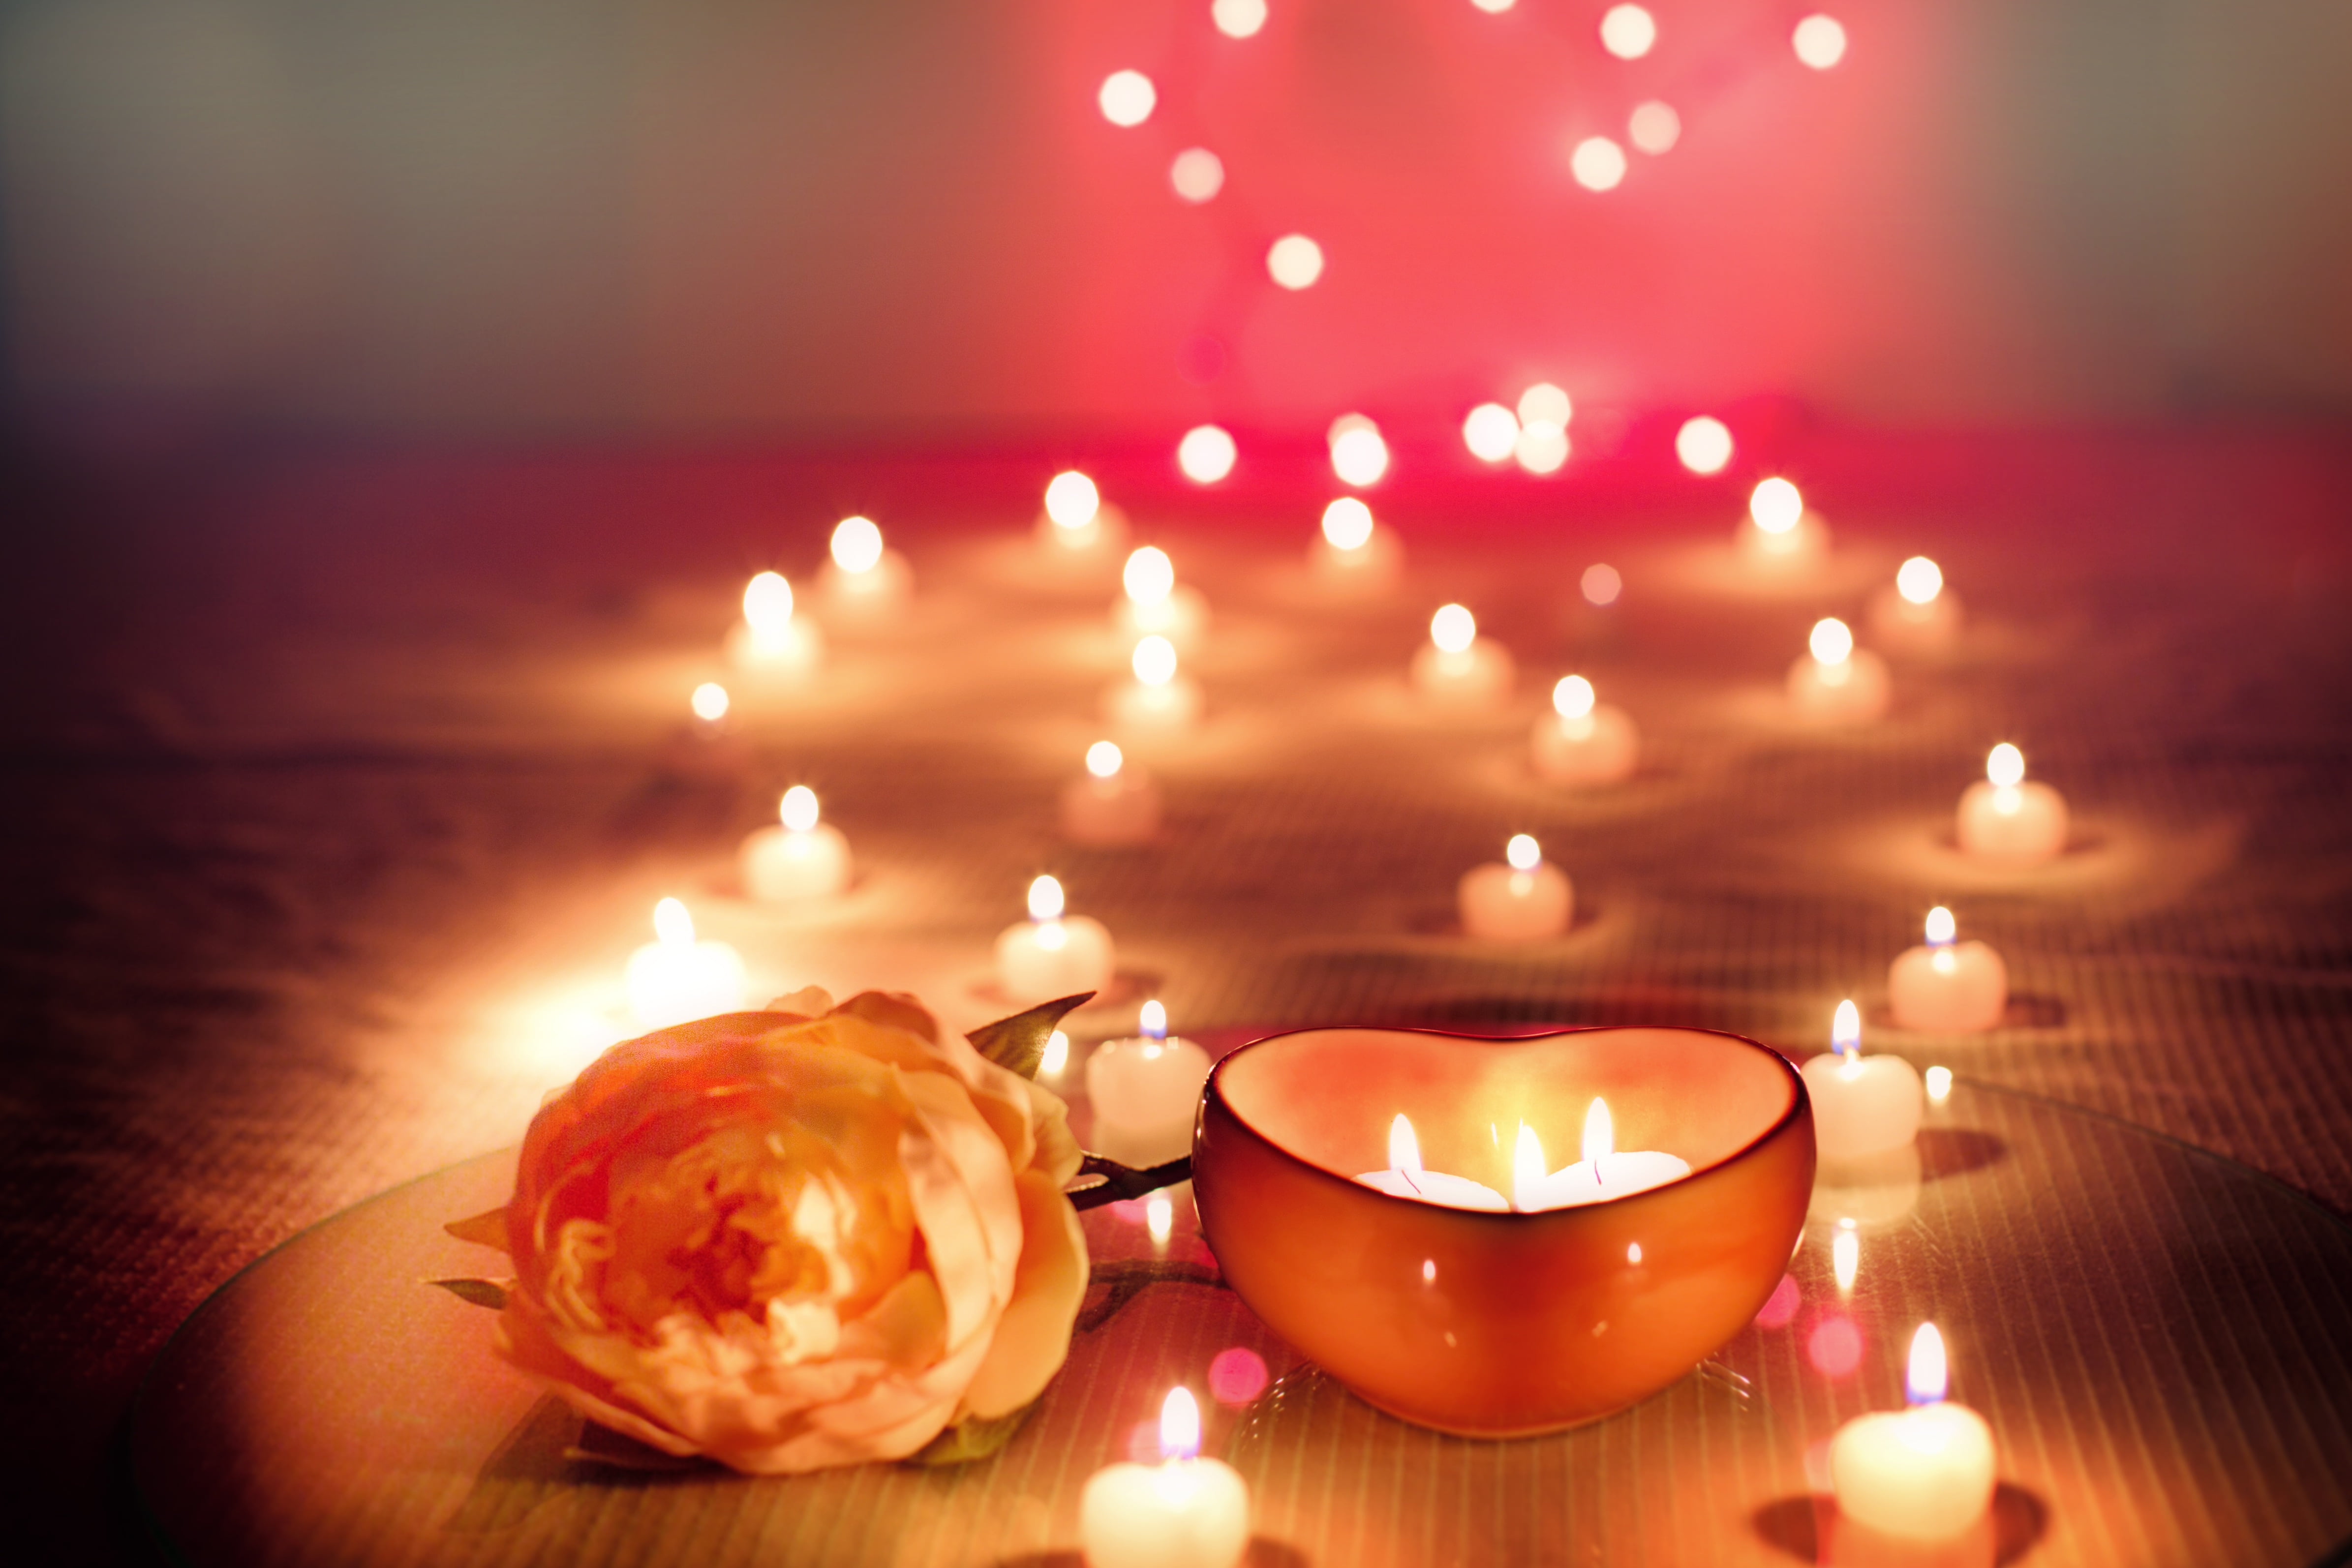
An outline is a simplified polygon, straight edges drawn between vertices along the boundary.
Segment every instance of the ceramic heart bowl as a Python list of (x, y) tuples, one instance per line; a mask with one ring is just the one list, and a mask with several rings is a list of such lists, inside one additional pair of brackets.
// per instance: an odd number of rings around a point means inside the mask
[[(1781, 1279), (1805, 1218), (1816, 1160), (1811, 1109), (1798, 1071), (1774, 1051), (1736, 1036), (1688, 1029), (1618, 1028), (1506, 1040), (1406, 1030), (1325, 1029), (1273, 1036), (1227, 1055), (1210, 1076), (1201, 1108), (1192, 1169), (1201, 1223), (1228, 1282), (1268, 1325), (1369, 1402), (1404, 1419), (1448, 1432), (1488, 1437), (1543, 1433), (1588, 1422), (1633, 1404), (1678, 1379), (1751, 1321)], [(1619, 1150), (1664, 1150), (1689, 1163), (1691, 1174), (1624, 1197), (1537, 1213), (1481, 1212), (1390, 1196), (1350, 1178), (1389, 1167), (1391, 1123), (1400, 1111), (1412, 1117), (1425, 1168), (1465, 1176), (1510, 1194), (1516, 1128), (1524, 1120), (1567, 1163), (1596, 1096), (1607, 1099)]]

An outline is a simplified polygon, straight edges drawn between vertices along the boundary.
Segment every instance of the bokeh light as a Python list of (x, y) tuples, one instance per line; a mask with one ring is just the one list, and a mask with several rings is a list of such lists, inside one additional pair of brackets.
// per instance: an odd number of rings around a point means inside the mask
[(1678, 141), (1681, 130), (1679, 116), (1671, 106), (1661, 100), (1647, 100), (1636, 106), (1629, 117), (1628, 137), (1634, 147), (1647, 155), (1657, 156), (1669, 152)]
[(1488, 14), (1498, 15), (1510, 10), (1516, 3), (1516, 0), (1471, 0), (1472, 5), (1476, 8)]
[(1577, 719), (1591, 715), (1596, 703), (1596, 693), (1589, 679), (1580, 674), (1570, 674), (1561, 678), (1555, 685), (1552, 695), (1552, 705), (1556, 713), (1563, 718)]
[(1310, 287), (1318, 280), (1324, 269), (1325, 260), (1321, 247), (1312, 239), (1303, 235), (1292, 234), (1277, 238), (1269, 248), (1266, 261), (1269, 275), (1277, 285), (1287, 289), (1302, 290)]
[(1388, 447), (1376, 424), (1361, 414), (1348, 414), (1334, 422), (1328, 437), (1331, 462), (1335, 474), (1345, 483), (1360, 488), (1375, 484), (1385, 475), (1391, 460)]
[(1522, 392), (1517, 406), (1517, 416), (1522, 423), (1547, 423), (1563, 427), (1569, 424), (1572, 417), (1572, 403), (1568, 392), (1550, 382), (1538, 382)]
[(1585, 570), (1580, 580), (1580, 589), (1586, 601), (1593, 605), (1604, 607), (1614, 603), (1621, 595), (1622, 585), (1622, 577), (1616, 569), (1606, 563), (1595, 563)]
[(1156, 89), (1149, 78), (1135, 69), (1120, 69), (1105, 78), (1098, 93), (1098, 104), (1102, 113), (1114, 125), (1129, 128), (1142, 124), (1150, 118), (1156, 105)]
[(1433, 613), (1431, 623), (1431, 638), (1436, 647), (1444, 653), (1458, 653), (1468, 649), (1475, 640), (1476, 627), (1474, 613), (1459, 603), (1447, 603)]
[(1686, 469), (1700, 476), (1719, 473), (1730, 461), (1735, 450), (1731, 434), (1722, 422), (1711, 416), (1702, 415), (1686, 420), (1678, 432), (1675, 443), (1677, 457)]
[(1123, 766), (1123, 753), (1114, 742), (1105, 739), (1092, 743), (1086, 753), (1085, 764), (1089, 774), (1098, 779), (1109, 779), (1118, 774)]
[(884, 547), (881, 530), (872, 520), (862, 516), (853, 516), (841, 521), (831, 535), (830, 552), (835, 564), (845, 573), (862, 573), (872, 570), (881, 561)]
[(1474, 456), (1489, 463), (1502, 463), (1512, 456), (1518, 434), (1518, 422), (1512, 411), (1498, 403), (1487, 402), (1475, 407), (1465, 419), (1463, 432), (1464, 442)]
[(1623, 150), (1612, 140), (1603, 137), (1589, 137), (1578, 142), (1570, 155), (1571, 172), (1579, 183), (1594, 192), (1607, 192), (1622, 182), (1629, 163)]
[(1811, 68), (1825, 71), (1838, 65), (1846, 53), (1848, 40), (1845, 29), (1837, 20), (1824, 14), (1812, 14), (1797, 23), (1792, 37), (1792, 46), (1798, 58)]
[(1619, 58), (1632, 60), (1646, 56), (1655, 45), (1658, 31), (1655, 20), (1648, 11), (1638, 5), (1620, 4), (1606, 11), (1600, 23), (1600, 37), (1605, 49)]
[(1843, 621), (1832, 617), (1818, 621), (1809, 634), (1809, 648), (1812, 657), (1822, 664), (1840, 664), (1851, 656), (1855, 643), (1851, 630)]
[(1171, 557), (1157, 546), (1143, 546), (1131, 552), (1123, 569), (1122, 577), (1124, 590), (1129, 599), (1139, 603), (1156, 603), (1169, 599), (1175, 583), (1175, 572)]
[(1255, 1352), (1244, 1346), (1233, 1346), (1221, 1351), (1212, 1359), (1208, 1371), (1208, 1385), (1213, 1396), (1220, 1404), (1234, 1409), (1246, 1406), (1262, 1395), (1270, 1381), (1265, 1361)]
[(1193, 482), (1205, 485), (1219, 482), (1230, 475), (1237, 461), (1237, 447), (1231, 434), (1216, 425), (1205, 424), (1192, 428), (1181, 439), (1177, 455), (1180, 469)]
[(1773, 476), (1760, 481), (1752, 491), (1749, 506), (1750, 516), (1756, 526), (1767, 534), (1784, 535), (1796, 528), (1802, 517), (1804, 505), (1801, 494), (1793, 483), (1782, 477)]
[(1220, 32), (1232, 38), (1244, 39), (1253, 37), (1265, 26), (1268, 13), (1267, 0), (1213, 0), (1211, 8), (1213, 24)]
[(1943, 589), (1944, 578), (1937, 564), (1927, 557), (1914, 557), (1906, 560), (1898, 570), (1895, 579), (1898, 594), (1909, 603), (1925, 606), (1937, 599)]
[(1522, 833), (1513, 835), (1507, 842), (1506, 862), (1514, 871), (1524, 872), (1533, 871), (1541, 862), (1541, 851), (1538, 841), (1531, 835)]
[(1336, 549), (1349, 550), (1360, 549), (1370, 541), (1374, 527), (1374, 518), (1370, 509), (1362, 501), (1352, 497), (1344, 497), (1333, 500), (1324, 510), (1321, 520), (1322, 536)]
[(779, 816), (782, 826), (792, 832), (809, 832), (816, 827), (820, 820), (821, 809), (819, 800), (814, 790), (804, 785), (794, 785), (784, 791), (780, 800)]
[(1222, 162), (1215, 153), (1204, 148), (1194, 147), (1180, 152), (1171, 162), (1170, 172), (1171, 183), (1177, 195), (1184, 201), (1198, 204), (1213, 200), (1221, 191), (1225, 177)]
[(1817, 1321), (1807, 1339), (1806, 1354), (1814, 1370), (1832, 1379), (1843, 1378), (1854, 1372), (1862, 1361), (1864, 1344), (1862, 1333), (1850, 1318), (1832, 1312)]
[(1164, 636), (1152, 634), (1139, 640), (1131, 656), (1131, 668), (1138, 681), (1145, 685), (1164, 686), (1175, 677), (1179, 663), (1177, 653), (1172, 643)]
[(690, 696), (690, 708), (697, 717), (706, 723), (715, 723), (725, 716), (730, 705), (730, 695), (725, 687), (714, 682), (706, 682), (695, 687)]
[(1048, 517), (1055, 525), (1066, 528), (1082, 528), (1095, 519), (1100, 506), (1099, 491), (1093, 481), (1084, 474), (1071, 469), (1057, 475), (1049, 483), (1045, 493), (1044, 504)]
[(1543, 476), (1558, 472), (1565, 464), (1570, 453), (1570, 444), (1568, 434), (1560, 425), (1546, 421), (1524, 423), (1515, 443), (1514, 455), (1520, 466), (1528, 473)]

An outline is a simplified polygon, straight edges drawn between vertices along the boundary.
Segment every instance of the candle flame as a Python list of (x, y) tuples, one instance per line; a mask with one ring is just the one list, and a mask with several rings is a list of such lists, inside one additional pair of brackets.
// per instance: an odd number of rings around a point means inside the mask
[(1151, 1040), (1164, 1040), (1168, 1031), (1167, 1014), (1163, 1005), (1155, 998), (1145, 1001), (1139, 1009), (1139, 1029), (1141, 1035)]
[(1941, 905), (1931, 908), (1925, 920), (1925, 938), (1927, 945), (1938, 946), (1950, 945), (1957, 939), (1957, 921), (1949, 909)]
[(1549, 1172), (1538, 1134), (1524, 1120), (1519, 1124), (1513, 1157), (1513, 1207), (1523, 1211), (1532, 1210), (1538, 1200), (1538, 1189)]
[(1424, 1171), (1415, 1132), (1407, 1115), (1400, 1112), (1393, 1118), (1389, 1134), (1389, 1166), (1391, 1170), (1409, 1175), (1418, 1175)]
[(1201, 1440), (1201, 1422), (1197, 1402), (1188, 1389), (1179, 1385), (1171, 1389), (1164, 1400), (1160, 1418), (1160, 1448), (1163, 1458), (1169, 1459), (1191, 1459), (1198, 1455)]
[(689, 912), (683, 902), (674, 897), (663, 897), (655, 906), (653, 920), (657, 940), (665, 946), (690, 946), (696, 940), (695, 927)]
[(1856, 1004), (1850, 998), (1840, 1001), (1834, 1013), (1832, 1034), (1832, 1047), (1840, 1057), (1850, 1059), (1858, 1056), (1862, 1032), (1860, 1015)]
[(1596, 1097), (1589, 1108), (1583, 1129), (1581, 1152), (1584, 1161), (1595, 1163), (1614, 1153), (1613, 1120), (1604, 1099)]
[(715, 723), (725, 716), (730, 705), (730, 696), (725, 687), (715, 682), (707, 682), (696, 686), (690, 696), (690, 708), (697, 717), (707, 723)]
[(1447, 603), (1435, 612), (1431, 621), (1431, 640), (1444, 653), (1459, 653), (1467, 650), (1476, 639), (1476, 626), (1475, 616), (1467, 608), (1457, 603)]
[(1931, 1103), (1941, 1103), (1949, 1096), (1953, 1081), (1953, 1074), (1948, 1067), (1941, 1065), (1931, 1065), (1925, 1073), (1925, 1085), (1927, 1097)]
[(1986, 772), (1989, 782), (2000, 789), (2013, 789), (2021, 783), (2025, 776), (2025, 762), (2021, 751), (2013, 743), (2002, 742), (1992, 747), (1988, 756)]
[(803, 785), (794, 785), (784, 792), (780, 802), (780, 820), (786, 830), (795, 832), (807, 832), (816, 826), (820, 819), (820, 804), (814, 790)]
[(872, 520), (862, 516), (853, 516), (844, 519), (837, 525), (831, 537), (830, 552), (836, 566), (846, 573), (860, 574), (871, 570), (880, 562), (884, 549), (882, 531)]
[(1061, 1030), (1055, 1030), (1050, 1034), (1040, 1061), (1040, 1075), (1045, 1076), (1058, 1076), (1066, 1066), (1070, 1044), (1068, 1035)]
[(1943, 589), (1944, 578), (1937, 564), (1927, 557), (1914, 557), (1906, 560), (1898, 570), (1895, 581), (1898, 594), (1912, 605), (1924, 606), (1934, 601)]
[(1938, 1403), (1946, 1397), (1948, 1385), (1948, 1370), (1946, 1348), (1939, 1331), (1932, 1322), (1923, 1322), (1914, 1335), (1909, 1353), (1906, 1375), (1906, 1398), (1913, 1406)]
[(1163, 1191), (1151, 1194), (1146, 1203), (1147, 1228), (1151, 1238), (1156, 1243), (1166, 1243), (1172, 1234), (1173, 1218), (1173, 1204), (1167, 1193)]
[(1463, 427), (1465, 444), (1473, 455), (1485, 462), (1498, 463), (1507, 460), (1513, 455), (1519, 434), (1518, 420), (1511, 410), (1498, 403), (1487, 402), (1475, 407), (1465, 418)]
[(744, 619), (757, 638), (766, 639), (781, 633), (790, 622), (794, 608), (793, 591), (786, 579), (773, 570), (758, 572), (748, 583), (742, 600)]
[(1374, 517), (1366, 504), (1354, 497), (1342, 497), (1332, 501), (1322, 513), (1321, 528), (1324, 538), (1335, 549), (1350, 551), (1361, 549), (1369, 542), (1374, 529)]
[(1145, 685), (1162, 686), (1173, 679), (1178, 668), (1178, 655), (1172, 643), (1163, 636), (1153, 634), (1139, 639), (1131, 655), (1131, 667), (1138, 681)]
[(1059, 528), (1074, 530), (1084, 528), (1095, 520), (1100, 507), (1099, 492), (1094, 482), (1083, 473), (1072, 470), (1056, 475), (1045, 491), (1045, 506), (1048, 517)]
[(1675, 445), (1678, 460), (1692, 473), (1702, 475), (1717, 474), (1727, 465), (1734, 453), (1734, 442), (1727, 425), (1712, 416), (1701, 415), (1687, 420), (1677, 432)]
[(1026, 905), (1031, 920), (1042, 922), (1058, 920), (1063, 915), (1066, 905), (1064, 890), (1056, 878), (1050, 875), (1040, 875), (1034, 880), (1027, 892)]
[(1814, 625), (1809, 636), (1809, 646), (1813, 658), (1823, 665), (1843, 664), (1853, 653), (1854, 643), (1852, 632), (1842, 620), (1832, 617), (1822, 619)]
[(1769, 535), (1785, 535), (1795, 528), (1802, 516), (1804, 505), (1801, 492), (1793, 483), (1782, 477), (1769, 477), (1759, 483), (1752, 492), (1749, 506), (1751, 517), (1758, 528)]
[(1553, 705), (1559, 716), (1569, 719), (1581, 718), (1591, 715), (1596, 704), (1595, 690), (1589, 680), (1580, 674), (1570, 674), (1557, 683), (1553, 695)]
[(1118, 774), (1123, 765), (1123, 753), (1116, 744), (1108, 740), (1102, 740), (1092, 744), (1086, 754), (1086, 767), (1089, 774), (1096, 778), (1108, 779)]
[(1131, 553), (1123, 570), (1123, 585), (1129, 600), (1139, 604), (1163, 602), (1171, 595), (1175, 581), (1175, 572), (1171, 558), (1157, 546), (1143, 546)]
[[(1218, 425), (1205, 424), (1190, 429), (1178, 444), (1178, 465), (1186, 477), (1199, 484), (1214, 484), (1230, 475), (1237, 459), (1237, 446), (1232, 435)], [(1213, 153), (1197, 147), (1179, 154), (1171, 172), (1181, 195), (1194, 201), (1210, 199), (1223, 182), (1223, 167)]]
[(1530, 835), (1520, 833), (1513, 836), (1507, 843), (1506, 859), (1512, 870), (1522, 873), (1532, 872), (1541, 862), (1541, 852), (1538, 841)]

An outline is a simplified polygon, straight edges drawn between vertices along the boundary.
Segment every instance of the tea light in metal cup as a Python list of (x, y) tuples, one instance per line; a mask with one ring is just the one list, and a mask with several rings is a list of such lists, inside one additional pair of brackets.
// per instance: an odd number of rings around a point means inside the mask
[(1798, 716), (1815, 723), (1838, 724), (1868, 721), (1881, 716), (1887, 707), (1890, 687), (1886, 665), (1877, 654), (1855, 646), (1850, 628), (1837, 618), (1823, 618), (1809, 632), (1808, 653), (1791, 664), (1787, 678), (1788, 697)]
[(1076, 842), (1104, 847), (1149, 842), (1159, 831), (1161, 811), (1160, 789), (1144, 768), (1127, 760), (1116, 743), (1101, 739), (1087, 747), (1084, 775), (1066, 783), (1061, 797), (1060, 816), (1064, 836)]
[(1889, 973), (1890, 1009), (1896, 1024), (1907, 1030), (1944, 1032), (1973, 1032), (1994, 1028), (2004, 1015), (2008, 994), (2006, 966), (1999, 953), (1979, 940), (1957, 941), (1957, 922), (1948, 909), (1939, 905), (1929, 912), (1925, 922), (1925, 945), (1907, 949), (1894, 961)]
[(1924, 1112), (1924, 1092), (1920, 1076), (1908, 1061), (1892, 1055), (1864, 1056), (1860, 1051), (1861, 1024), (1858, 1007), (1850, 998), (1838, 1004), (1832, 1023), (1832, 1051), (1811, 1058), (1802, 1068), (1803, 1078), (1812, 1098), (1820, 1158), (1826, 1164), (1866, 1159), (1914, 1143)]
[(2070, 820), (2065, 799), (2050, 785), (2025, 779), (2025, 761), (2018, 747), (2005, 741), (1992, 747), (1988, 757), (1985, 779), (1969, 787), (1958, 807), (1957, 835), (1961, 849), (1973, 859), (2021, 868), (2043, 864), (2060, 855), (2066, 846)]
[(1506, 648), (1478, 634), (1475, 614), (1463, 605), (1449, 603), (1440, 607), (1432, 616), (1429, 642), (1417, 652), (1411, 665), (1412, 685), (1428, 700), (1452, 707), (1478, 708), (1494, 706), (1507, 695), (1513, 678), (1513, 663)]
[(1573, 888), (1565, 873), (1543, 860), (1539, 845), (1531, 834), (1516, 834), (1507, 841), (1505, 863), (1483, 863), (1464, 875), (1456, 890), (1461, 924), (1466, 936), (1490, 940), (1524, 941), (1557, 936), (1567, 929), (1573, 913)]
[(1591, 683), (1581, 674), (1570, 674), (1556, 684), (1553, 692), (1553, 712), (1536, 721), (1531, 744), (1536, 772), (1549, 782), (1570, 784), (1617, 782), (1633, 775), (1638, 762), (1638, 731), (1630, 717), (1618, 706), (1599, 704)]
[(746, 893), (760, 902), (784, 904), (831, 897), (849, 885), (852, 862), (846, 839), (837, 829), (820, 821), (820, 804), (815, 793), (805, 785), (794, 785), (783, 793), (779, 805), (780, 824), (758, 830), (746, 838), (740, 849), (740, 871)]
[(1043, 874), (1034, 880), (1027, 894), (1028, 920), (1005, 928), (995, 942), (995, 958), (998, 984), (1006, 996), (1024, 1007), (1084, 991), (1102, 992), (1115, 974), (1115, 951), (1110, 935), (1099, 922), (1084, 915), (1066, 915), (1065, 893), (1057, 879)]

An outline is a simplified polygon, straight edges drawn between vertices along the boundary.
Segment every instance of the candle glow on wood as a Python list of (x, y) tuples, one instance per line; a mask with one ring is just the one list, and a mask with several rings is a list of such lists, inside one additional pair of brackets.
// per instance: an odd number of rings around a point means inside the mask
[(1084, 1558), (1089, 1568), (1234, 1568), (1249, 1546), (1249, 1490), (1237, 1472), (1218, 1459), (1199, 1458), (1202, 1435), (1198, 1404), (1181, 1385), (1171, 1389), (1163, 1403), (1160, 1426), (1160, 1465), (1113, 1464), (1089, 1478), (1081, 1496), (1079, 1530)]
[(1951, 1541), (1977, 1528), (1990, 1508), (1997, 1483), (1995, 1446), (1990, 1427), (1978, 1413), (1948, 1401), (1948, 1351), (1934, 1322), (1922, 1322), (1911, 1343), (1905, 1378), (1907, 1409), (1857, 1416), (1839, 1428), (1830, 1446), (1830, 1472), (1840, 1515), (1879, 1533), (1921, 1542)]

